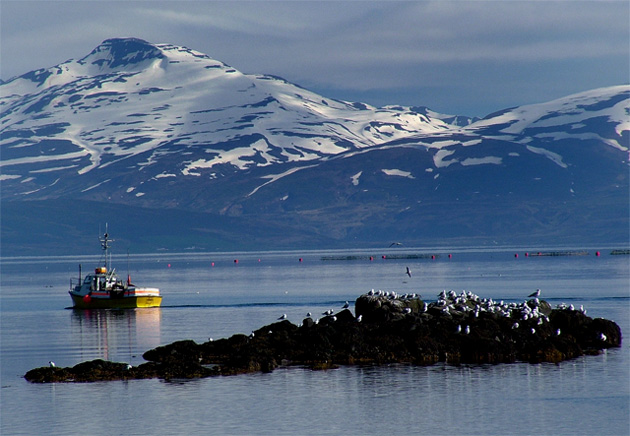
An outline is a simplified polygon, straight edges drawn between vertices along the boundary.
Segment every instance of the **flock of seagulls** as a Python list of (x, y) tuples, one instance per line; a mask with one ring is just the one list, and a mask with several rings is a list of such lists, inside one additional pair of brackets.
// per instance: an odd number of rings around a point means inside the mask
[[(550, 322), (549, 317), (540, 311), (540, 301), (541, 289), (536, 289), (536, 291), (528, 295), (529, 300), (521, 302), (512, 302), (496, 301), (491, 298), (482, 298), (469, 291), (463, 291), (459, 293), (444, 290), (437, 295), (437, 301), (429, 303), (423, 302), (423, 306), (419, 309), (419, 313), (425, 313), (431, 308), (437, 308), (445, 314), (466, 313), (475, 318), (479, 317), (481, 313), (488, 313), (507, 318), (513, 319), (512, 330), (520, 329), (524, 322), (532, 335), (536, 334), (536, 328)], [(421, 299), (422, 295), (415, 293), (398, 293), (394, 291), (370, 290), (366, 295), (377, 298), (386, 298), (390, 300), (402, 300)], [(560, 310), (579, 311), (586, 315), (586, 311), (582, 305), (577, 310), (573, 304), (569, 305), (562, 303), (555, 307)], [(471, 326), (458, 324), (455, 333), (469, 335), (471, 332)], [(332, 308), (321, 313), (327, 317), (331, 317), (332, 322), (337, 320)], [(409, 307), (404, 307), (401, 311), (405, 314), (411, 314), (413, 310)], [(346, 309), (350, 308), (350, 303), (346, 300), (341, 309)], [(601, 333), (599, 338), (602, 342), (607, 340), (606, 335)], [(287, 320), (287, 314), (282, 314), (277, 320)], [(560, 336), (562, 331), (556, 328), (555, 335)], [(362, 315), (355, 318), (357, 322), (362, 322)], [(307, 312), (306, 317), (312, 317), (312, 312)], [(407, 274), (411, 276), (410, 268), (407, 268)], [(315, 324), (319, 324), (319, 319), (315, 319)]]
[(386, 297), (393, 300), (398, 299), (403, 300), (416, 299), (420, 299), (423, 297), (419, 294), (415, 293), (407, 293), (399, 294), (394, 291), (384, 291), (380, 290), (376, 291), (372, 288), (367, 294), (369, 296)]

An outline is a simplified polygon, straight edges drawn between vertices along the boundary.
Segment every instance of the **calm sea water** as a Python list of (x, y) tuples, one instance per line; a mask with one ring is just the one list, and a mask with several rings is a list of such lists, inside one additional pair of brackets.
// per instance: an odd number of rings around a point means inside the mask
[[(129, 272), (136, 284), (161, 287), (164, 298), (162, 308), (119, 311), (75, 311), (70, 309), (69, 282), (78, 276), (78, 264), (82, 262), (84, 271), (95, 266), (99, 257), (1, 258), (0, 299), (0, 414), (2, 435), (147, 435), (211, 434), (216, 435), (441, 435), (625, 435), (630, 434), (630, 342), (597, 356), (588, 356), (559, 364), (415, 367), (406, 365), (352, 367), (316, 372), (299, 368), (281, 368), (271, 373), (186, 381), (135, 380), (84, 384), (29, 384), (22, 377), (28, 370), (54, 361), (60, 367), (98, 358), (140, 364), (145, 350), (181, 339), (205, 340), (251, 331), (274, 321), (285, 312), (293, 323), (299, 323), (309, 311), (317, 314), (340, 306), (373, 288), (418, 293), (433, 301), (442, 289), (469, 290), (483, 297), (520, 302), (537, 287), (552, 305), (562, 302), (585, 306), (590, 316), (615, 320), (626, 335), (630, 330), (630, 257), (612, 256), (604, 248), (601, 255), (558, 257), (514, 257), (514, 250), (452, 250), (452, 260), (442, 251), (437, 259), (390, 259), (395, 254), (433, 253), (426, 250), (366, 250), (365, 251), (138, 255), (113, 259), (123, 277)], [(360, 256), (355, 260), (322, 260), (323, 256)], [(404, 274), (407, 266), (413, 271), (411, 279)]]

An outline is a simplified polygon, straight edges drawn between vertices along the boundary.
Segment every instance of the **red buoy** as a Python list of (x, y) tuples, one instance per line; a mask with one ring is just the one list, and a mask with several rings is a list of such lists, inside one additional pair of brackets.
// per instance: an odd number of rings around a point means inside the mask
[(211, 265), (212, 266), (214, 267), (215, 266), (215, 262), (212, 262)]
[(431, 259), (435, 259), (435, 255), (433, 255), (432, 254)]
[(300, 256), (299, 261), (300, 262), (304, 261), (303, 260)]
[(452, 254), (448, 254), (448, 257), (449, 259), (452, 258)]
[(373, 261), (373, 256), (370, 256), (369, 259), (371, 261)]
[(527, 251), (525, 254), (525, 257), (528, 257), (529, 255), (529, 254)]
[(594, 254), (596, 254), (596, 256), (600, 256), (600, 252), (598, 251)]
[(515, 253), (514, 256), (516, 258), (518, 258), (518, 253)]
[(91, 296), (88, 294), (86, 294), (83, 298), (83, 302), (87, 304), (89, 304), (91, 301)]
[(171, 266), (170, 262), (167, 266), (169, 269)]
[(382, 259), (386, 259), (386, 255), (382, 255)]
[(235, 259), (234, 262), (236, 264), (239, 262), (238, 259)]

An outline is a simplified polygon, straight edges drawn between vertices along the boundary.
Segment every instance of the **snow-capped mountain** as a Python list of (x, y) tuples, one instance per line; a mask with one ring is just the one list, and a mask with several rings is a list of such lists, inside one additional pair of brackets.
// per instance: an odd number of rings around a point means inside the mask
[[(5, 177), (21, 176), (19, 182), (24, 182), (24, 168), (35, 165), (53, 173), (70, 169), (78, 174), (118, 163), (144, 170), (147, 177), (197, 176), (209, 169), (215, 175), (249, 167), (312, 160), (378, 144), (419, 131), (430, 132), (446, 130), (445, 122), (405, 109), (376, 109), (363, 104), (353, 104), (327, 99), (275, 77), (260, 75), (246, 75), (205, 55), (186, 48), (165, 44), (153, 44), (137, 39), (111, 39), (104, 42), (84, 58), (23, 75), (2, 85), (2, 128), (3, 164)], [(151, 167), (175, 153), (180, 164), (158, 173)], [(46, 188), (37, 175), (31, 175), (34, 189)]]
[[(594, 238), (628, 241), (628, 154), (630, 138), (630, 85), (592, 90), (545, 103), (512, 108), (478, 119), (463, 116), (439, 114), (425, 107), (390, 106), (379, 108), (326, 98), (276, 77), (241, 72), (200, 52), (169, 44), (153, 44), (134, 38), (108, 39), (82, 59), (68, 61), (54, 67), (34, 71), (0, 84), (0, 162), (3, 208), (3, 231), (11, 227), (11, 216), (24, 217), (24, 207), (41, 207), (49, 212), (67, 199), (91, 201), (95, 220), (113, 219), (102, 215), (113, 205), (184, 212), (189, 221), (195, 212), (201, 214), (193, 227), (207, 236), (204, 220), (238, 219), (243, 227), (265, 229), (269, 239), (252, 229), (249, 238), (266, 247), (278, 241), (316, 241), (316, 245), (407, 238), (410, 242), (425, 243), (428, 238), (485, 238), (511, 241), (525, 235), (564, 237), (586, 232)], [(247, 246), (237, 237), (229, 237), (231, 220), (220, 230), (223, 240)], [(172, 217), (173, 222), (183, 224), (181, 217)]]

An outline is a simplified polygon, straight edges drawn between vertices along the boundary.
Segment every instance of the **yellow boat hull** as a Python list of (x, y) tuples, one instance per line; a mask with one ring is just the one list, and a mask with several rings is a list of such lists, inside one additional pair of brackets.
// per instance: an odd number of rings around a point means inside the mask
[(118, 298), (99, 298), (93, 297), (86, 301), (83, 297), (70, 293), (73, 303), (73, 307), (76, 309), (117, 309), (138, 308), (161, 307), (162, 296), (133, 296)]

